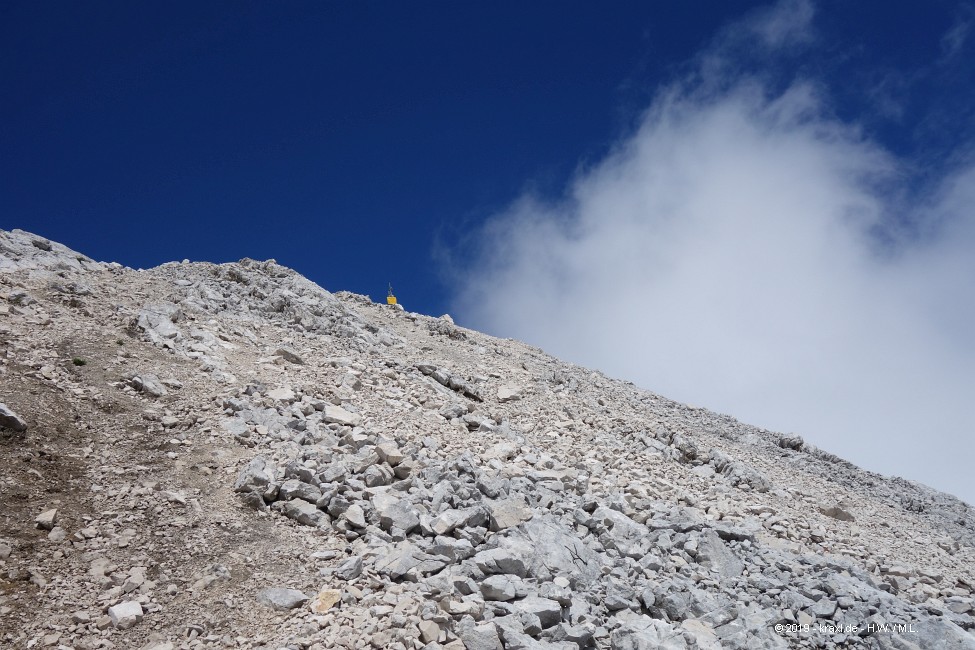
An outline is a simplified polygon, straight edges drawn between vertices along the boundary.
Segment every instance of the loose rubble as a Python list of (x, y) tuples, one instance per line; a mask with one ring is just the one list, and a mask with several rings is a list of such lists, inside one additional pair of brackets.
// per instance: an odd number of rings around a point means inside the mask
[(467, 648), (975, 648), (975, 515), (968, 504), (915, 483), (868, 473), (796, 436), (765, 431), (551, 358), (534, 347), (460, 328), (449, 317), (429, 318), (345, 292), (330, 293), (272, 260), (217, 264), (181, 262), (141, 271), (95, 261), (35, 234), (0, 231), (0, 288), (5, 316), (0, 325), (0, 456), (4, 507), (0, 512), (0, 646), (9, 647), (184, 649)]

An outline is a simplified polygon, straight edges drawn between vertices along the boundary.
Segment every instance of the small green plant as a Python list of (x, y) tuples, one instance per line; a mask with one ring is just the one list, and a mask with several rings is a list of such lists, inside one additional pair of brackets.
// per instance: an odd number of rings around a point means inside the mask
[(85, 359), (77, 357), (74, 357), (72, 360), (73, 365), (78, 366), (83, 366), (87, 363)]
[(124, 345), (124, 341), (121, 339), (117, 339), (116, 342), (116, 344), (120, 346)]

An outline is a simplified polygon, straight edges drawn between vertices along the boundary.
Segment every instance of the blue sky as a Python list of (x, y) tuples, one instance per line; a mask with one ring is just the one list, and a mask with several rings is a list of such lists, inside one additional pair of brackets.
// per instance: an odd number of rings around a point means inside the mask
[[(187, 2), (7, 3), (0, 9), (0, 79), (3, 85), (0, 184), (4, 225), (33, 228), (99, 258), (145, 267), (176, 258), (227, 260), (275, 257), (325, 284), (378, 296), (389, 280), (415, 310), (433, 313), (448, 310), (450, 299), (434, 255), (435, 243), (449, 245), (526, 190), (557, 195), (578, 167), (598, 159), (632, 127), (661, 85), (673, 81), (724, 26), (764, 6), (759, 2), (615, 3), (612, 12), (588, 3), (319, 3)], [(893, 149), (906, 155), (941, 157), (939, 147), (954, 143), (939, 126), (972, 106), (969, 87), (960, 92), (953, 76), (967, 80), (973, 66), (967, 39), (953, 64), (941, 72), (942, 40), (955, 24), (966, 24), (970, 13), (955, 3), (833, 3), (818, 8), (816, 44), (772, 62), (741, 44), (741, 66), (764, 68), (782, 83), (799, 72), (829, 82), (839, 114), (862, 123)], [(887, 116), (862, 95), (865, 88), (877, 93)]]
[(144, 267), (176, 258), (235, 260), (243, 256), (279, 259), (326, 285), (380, 297), (390, 281), (411, 308), (430, 313), (446, 311), (449, 302), (433, 252), (437, 236), (448, 242), (513, 199), (528, 185), (556, 192), (580, 160), (601, 154), (645, 106), (655, 83), (747, 3), (713, 3), (703, 24), (698, 9), (687, 8), (662, 16), (635, 2), (606, 13), (586, 3), (327, 3), (323, 2), (24, 3), (0, 7), (0, 56), (4, 94), (0, 192), (3, 197), (5, 225), (35, 229), (95, 256)]
[(914, 478), (975, 500), (964, 459), (975, 457), (975, 424), (964, 406), (975, 392), (974, 218), (975, 6), (968, 2), (903, 3), (784, 0), (779, 2), (593, 3), (255, 3), (6, 3), (0, 7), (0, 227), (33, 230), (95, 257), (144, 268), (175, 259), (222, 261), (274, 258), (332, 290), (346, 289), (381, 299), (390, 281), (406, 308), (435, 315), (449, 311), (462, 323), (500, 335), (521, 337), (558, 355), (762, 426), (801, 433), (817, 444), (872, 469)]

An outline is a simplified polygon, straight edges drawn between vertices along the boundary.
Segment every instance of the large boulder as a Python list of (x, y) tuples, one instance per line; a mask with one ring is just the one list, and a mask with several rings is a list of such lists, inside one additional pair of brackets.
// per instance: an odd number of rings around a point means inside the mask
[(7, 428), (17, 432), (24, 432), (27, 428), (27, 424), (20, 416), (10, 409), (4, 404), (0, 402), (0, 427)]
[(166, 339), (180, 339), (180, 331), (175, 325), (182, 314), (179, 306), (168, 302), (161, 302), (144, 306), (138, 315), (137, 322), (138, 327), (145, 331), (154, 344)]
[(712, 530), (708, 529), (702, 532), (698, 540), (697, 555), (697, 561), (701, 564), (708, 567), (717, 573), (723, 578), (727, 579), (741, 576), (744, 569), (744, 564), (727, 544)]
[(502, 541), (502, 546), (509, 549), (528, 548), (527, 556), (521, 555), (527, 561), (530, 574), (541, 581), (548, 581), (559, 575), (565, 576), (576, 587), (588, 586), (600, 577), (600, 568), (604, 563), (603, 558), (580, 539), (567, 525), (550, 515), (537, 515), (521, 527), (513, 529), (509, 537)]
[(533, 512), (529, 506), (522, 500), (518, 498), (511, 498), (494, 501), (486, 501), (485, 505), (489, 516), (490, 530), (497, 532), (516, 526), (532, 518)]

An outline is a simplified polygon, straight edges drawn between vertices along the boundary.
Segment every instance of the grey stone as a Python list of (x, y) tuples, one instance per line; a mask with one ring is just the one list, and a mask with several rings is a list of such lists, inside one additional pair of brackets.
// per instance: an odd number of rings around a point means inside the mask
[(466, 595), (459, 599), (455, 597), (446, 599), (441, 601), (440, 605), (443, 610), (452, 616), (457, 617), (469, 616), (473, 618), (480, 619), (484, 611), (484, 602), (479, 595)]
[(727, 544), (712, 530), (706, 530), (699, 535), (696, 559), (699, 563), (711, 569), (727, 580), (741, 575), (744, 570), (744, 564)]
[(778, 442), (778, 446), (785, 449), (790, 449), (800, 451), (803, 449), (805, 443), (801, 436), (793, 434), (783, 434), (779, 436)]
[[(559, 575), (563, 575), (569, 579), (574, 588), (581, 588), (591, 584), (600, 576), (600, 566), (604, 563), (599, 555), (574, 534), (564, 523), (550, 515), (536, 515), (532, 519), (513, 531), (509, 537), (501, 542), (507, 547), (516, 550), (521, 562), (527, 562), (532, 575), (542, 581), (548, 581)], [(514, 571), (500, 571), (510, 573)]]
[(623, 555), (639, 558), (646, 554), (648, 549), (645, 545), (649, 531), (646, 527), (636, 522), (622, 512), (605, 507), (598, 507), (592, 514), (592, 518), (600, 530), (605, 531), (606, 539), (604, 543), (617, 550)]
[(675, 629), (671, 624), (645, 616), (640, 617), (617, 628), (610, 636), (610, 650), (684, 650), (688, 647), (681, 630)]
[(268, 588), (260, 591), (257, 596), (257, 601), (261, 604), (279, 611), (287, 611), (298, 607), (308, 601), (309, 597), (300, 591), (295, 589), (285, 588)]
[(366, 486), (371, 488), (387, 485), (392, 482), (394, 474), (392, 469), (386, 465), (374, 464), (367, 468), (363, 474), (363, 480)]
[(153, 342), (157, 343), (164, 339), (176, 339), (180, 337), (179, 329), (174, 324), (181, 317), (181, 310), (177, 305), (167, 302), (161, 302), (144, 306), (138, 315), (136, 323), (139, 328), (143, 329)]
[(456, 624), (455, 633), (463, 642), (466, 650), (503, 650), (496, 626), (491, 622), (479, 624), (474, 623), (473, 618), (465, 616)]
[(495, 548), (476, 553), (472, 560), (480, 570), (488, 574), (511, 574), (524, 578), (528, 573), (528, 566), (523, 553), (514, 548)]
[(348, 461), (349, 467), (353, 473), (358, 474), (362, 473), (372, 466), (379, 462), (378, 454), (371, 448), (362, 448), (359, 453)]
[(612, 579), (607, 583), (604, 604), (608, 610), (613, 611), (632, 608), (638, 609), (635, 592), (630, 586), (623, 583), (618, 580)]
[(504, 627), (496, 625), (504, 642), (506, 650), (562, 650), (563, 646), (558, 645), (534, 639), (524, 632), (515, 629), (511, 627)]
[(569, 587), (569, 580), (563, 577), (557, 577), (551, 582), (545, 582), (538, 586), (538, 595), (542, 597), (557, 601), (564, 607), (568, 607), (572, 603), (573, 597), (573, 593)]
[(333, 423), (353, 427), (358, 426), (362, 421), (362, 416), (356, 413), (350, 412), (339, 406), (326, 404), (322, 413), (322, 420), (327, 423)]
[(395, 444), (389, 443), (377, 444), (376, 451), (380, 459), (391, 467), (396, 467), (405, 460), (405, 456)]
[(300, 499), (308, 502), (314, 504), (322, 497), (322, 493), (318, 488), (314, 486), (296, 479), (290, 479), (281, 484), (279, 491), (278, 498), (283, 500)]
[(252, 492), (263, 493), (274, 480), (268, 468), (267, 460), (262, 456), (257, 456), (248, 463), (240, 472), (234, 486), (234, 491), (239, 493)]
[(449, 562), (458, 562), (471, 557), (475, 554), (475, 548), (471, 541), (447, 536), (437, 536), (432, 545), (426, 550), (429, 554), (445, 558)]
[(52, 245), (50, 241), (43, 237), (39, 237), (34, 239), (31, 243), (34, 247), (40, 250), (45, 251), (52, 251)]
[(128, 381), (129, 385), (139, 391), (156, 398), (164, 396), (168, 394), (167, 390), (160, 380), (154, 374), (141, 374), (130, 377)]
[(520, 524), (531, 519), (534, 513), (528, 505), (518, 498), (511, 498), (497, 501), (487, 501), (485, 505), (490, 519), (490, 530), (497, 532)]
[(380, 521), (380, 525), (384, 530), (391, 532), (395, 529), (400, 531), (404, 534), (408, 534), (418, 527), (420, 523), (419, 517), (414, 507), (409, 501), (395, 497), (387, 492), (382, 492), (374, 495), (372, 502)]
[(441, 633), (441, 629), (437, 623), (431, 620), (423, 620), (418, 623), (418, 628), (420, 632), (420, 638), (423, 643), (428, 644), (432, 644), (437, 642)]
[(400, 580), (411, 570), (419, 566), (422, 561), (418, 556), (422, 553), (412, 543), (404, 541), (393, 546), (383, 555), (377, 558), (374, 564), (376, 571), (390, 576), (394, 580)]
[(50, 531), (54, 528), (58, 518), (58, 509), (50, 509), (43, 512), (34, 519), (35, 523), (38, 528)]
[(240, 498), (243, 504), (248, 507), (257, 510), (267, 510), (267, 504), (261, 494), (253, 491), (248, 491), (240, 493)]
[(459, 393), (476, 401), (484, 401), (476, 390), (471, 384), (461, 377), (450, 373), (430, 363), (421, 363), (416, 366), (422, 373), (430, 377), (439, 383)]
[(498, 388), (497, 395), (499, 402), (504, 403), (518, 400), (522, 398), (522, 389), (510, 386), (503, 386)]
[(464, 510), (455, 509), (446, 511), (437, 516), (430, 524), (430, 529), (437, 535), (445, 535), (450, 533), (459, 527), (478, 524), (480, 520), (484, 518), (484, 512), (479, 508), (469, 508)]
[(821, 620), (831, 620), (837, 609), (837, 603), (831, 599), (823, 597), (819, 600), (809, 609), (813, 617)]
[(592, 624), (572, 625), (565, 623), (559, 623), (546, 633), (548, 639), (552, 641), (559, 642), (563, 641), (572, 643), (579, 648), (589, 648), (593, 646), (593, 640), (595, 628)]
[(366, 524), (365, 515), (363, 509), (357, 504), (352, 504), (344, 512), (343, 516), (349, 524), (357, 528), (365, 528)]
[(363, 563), (362, 558), (358, 556), (354, 556), (345, 560), (333, 571), (333, 575), (344, 580), (353, 580), (362, 574), (363, 568)]
[(278, 510), (287, 517), (296, 521), (304, 525), (316, 527), (320, 526), (327, 522), (328, 518), (326, 514), (318, 509), (314, 504), (301, 500), (290, 500), (288, 501), (278, 501), (272, 507)]
[(740, 487), (747, 484), (751, 490), (759, 492), (768, 492), (770, 488), (768, 480), (751, 466), (733, 459), (721, 451), (715, 449), (710, 452), (710, 461), (718, 472), (725, 476), (731, 484)]
[(707, 622), (697, 619), (688, 619), (681, 622), (681, 627), (685, 633), (685, 639), (688, 634), (693, 638), (695, 646), (700, 650), (722, 650), (723, 647), (712, 626)]
[(543, 629), (551, 627), (557, 624), (561, 621), (562, 613), (561, 605), (557, 602), (552, 600), (535, 596), (530, 596), (513, 603), (514, 608), (518, 611), (530, 614), (537, 616)]
[(8, 428), (16, 432), (22, 432), (27, 430), (27, 424), (20, 416), (10, 409), (4, 404), (0, 402), (0, 427)]
[(492, 601), (509, 601), (514, 599), (518, 594), (519, 588), (521, 585), (521, 580), (518, 576), (505, 574), (496, 574), (487, 577), (480, 583), (480, 590), (485, 600)]
[(290, 402), (294, 401), (297, 398), (294, 392), (291, 388), (285, 387), (278, 387), (280, 388), (273, 389), (267, 392), (267, 397), (275, 401)]

